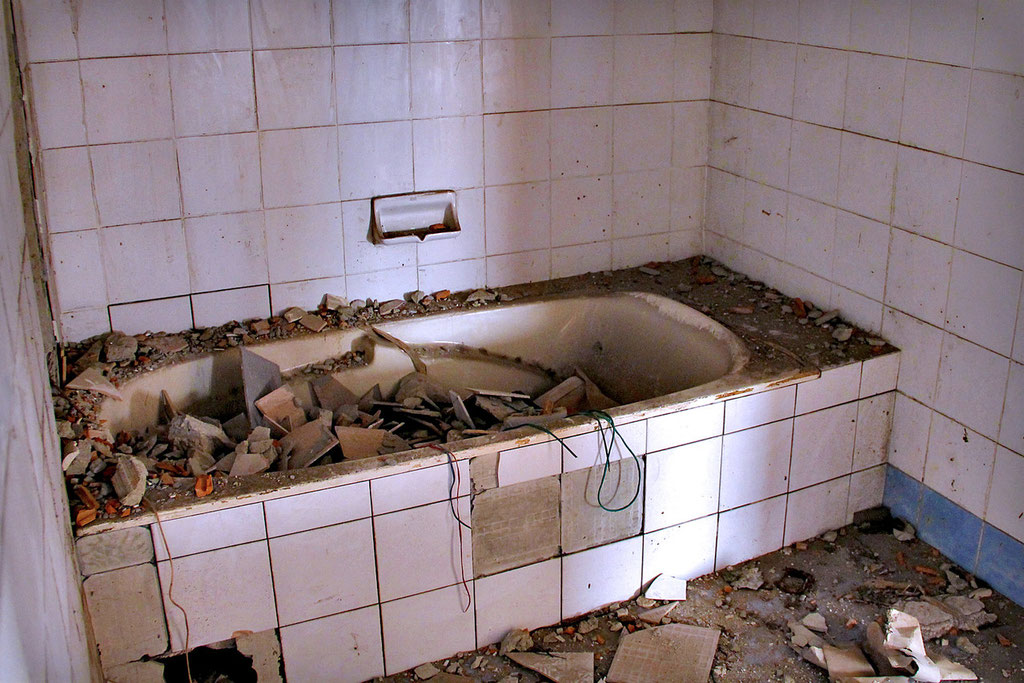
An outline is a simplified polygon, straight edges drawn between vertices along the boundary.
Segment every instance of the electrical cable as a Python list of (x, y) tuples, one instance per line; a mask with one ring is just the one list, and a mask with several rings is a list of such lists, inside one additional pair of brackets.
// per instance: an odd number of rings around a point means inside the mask
[(459, 495), (461, 487), (461, 474), (455, 463), (455, 459), (450, 450), (438, 444), (428, 444), (432, 448), (446, 454), (450, 477), (448, 501), (451, 513), (457, 524), (459, 547), (459, 567), (461, 578), (461, 584), (466, 593), (467, 601), (466, 607), (462, 609), (463, 613), (467, 613), (472, 605), (472, 599), (465, 573), (464, 554), (463, 528), (472, 530), (471, 526), (465, 523), (460, 517), (457, 511), (455, 501)]
[(183, 616), (185, 632), (184, 647), (184, 654), (186, 669), (186, 673), (189, 683), (193, 683), (193, 678), (191, 673), (189, 648), (190, 630), (187, 612), (182, 605), (177, 602), (173, 596), (174, 580), (174, 561), (172, 557), (160, 517), (153, 503), (144, 495), (143, 500), (152, 512), (157, 521), (157, 525), (164, 548), (168, 558), (169, 576), (168, 589), (167, 593), (169, 601), (180, 610)]

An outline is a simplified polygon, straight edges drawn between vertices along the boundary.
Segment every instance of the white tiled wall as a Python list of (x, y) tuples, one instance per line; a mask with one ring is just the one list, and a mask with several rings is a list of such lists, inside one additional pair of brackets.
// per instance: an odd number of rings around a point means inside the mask
[[(1020, 496), (994, 474), (1024, 470), (1024, 441), (1020, 432), (1024, 351), (1024, 303), (1021, 296), (1024, 253), (1024, 107), (1018, 93), (1024, 88), (1023, 5), (992, 0), (801, 1), (764, 3), (746, 0), (720, 0), (714, 5), (713, 66), (706, 228), (707, 250), (735, 267), (823, 307), (839, 307), (845, 317), (880, 333), (902, 349), (891, 463), (1020, 540)], [(858, 443), (857, 462), (877, 461), (877, 447)]]
[[(573, 0), (263, 0), (65, 3), (60, 0), (16, 1), (23, 28), (23, 50), (42, 214), (49, 236), (55, 305), (65, 339), (76, 340), (115, 327), (128, 332), (213, 324), (280, 311), (289, 305), (315, 306), (324, 293), (388, 299), (412, 290), (512, 284), (700, 253), (708, 100), (711, 88), (711, 0), (675, 0), (653, 3), (612, 0), (581, 5)], [(442, 246), (375, 247), (366, 243), (370, 196), (442, 188), (458, 190), (463, 234)]]

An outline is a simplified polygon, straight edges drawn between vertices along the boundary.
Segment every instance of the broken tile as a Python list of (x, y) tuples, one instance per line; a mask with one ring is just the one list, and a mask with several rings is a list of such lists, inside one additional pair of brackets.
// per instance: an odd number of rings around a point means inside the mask
[(875, 672), (859, 647), (855, 645), (836, 647), (826, 644), (822, 649), (824, 653), (827, 671), (831, 680), (836, 680), (859, 676), (872, 676)]
[(247, 348), (241, 347), (241, 361), (243, 389), (248, 418), (252, 427), (267, 424), (256, 406), (256, 401), (272, 392), (283, 384), (280, 368), (278, 364)]
[(188, 344), (183, 337), (176, 335), (168, 335), (166, 336), (158, 336), (149, 338), (143, 343), (148, 347), (158, 352), (165, 354), (173, 354), (184, 350), (188, 348)]
[(312, 387), (320, 406), (328, 410), (335, 411), (342, 405), (353, 405), (359, 403), (359, 397), (349, 390), (339, 379), (340, 373), (322, 377), (313, 382)]
[(339, 442), (331, 432), (330, 425), (318, 420), (304, 424), (290, 432), (281, 439), (282, 453), (289, 453), (288, 469), (298, 469), (310, 466)]
[(622, 638), (607, 677), (608, 683), (648, 683), (655, 681), (662, 683), (707, 683), (720, 635), (720, 630), (680, 624), (670, 624), (627, 634)]
[(227, 436), (221, 427), (189, 415), (181, 414), (171, 420), (167, 434), (169, 440), (175, 447), (191, 455), (197, 454), (212, 455), (216, 449), (233, 447), (234, 443)]
[(318, 316), (311, 314), (304, 314), (298, 321), (300, 325), (314, 332), (320, 332), (327, 326), (327, 322)]
[(386, 430), (355, 427), (335, 427), (335, 432), (342, 451), (342, 455), (347, 459), (361, 459), (378, 455), (385, 438), (389, 434)]
[(279, 430), (281, 435), (291, 432), (307, 422), (305, 412), (297, 403), (295, 395), (289, 387), (281, 386), (254, 402), (256, 406), (265, 419), (273, 426)]
[(304, 316), (306, 315), (306, 311), (298, 307), (291, 307), (284, 312), (282, 316), (286, 322), (292, 323), (300, 320)]
[(245, 476), (263, 472), (269, 469), (270, 463), (265, 457), (259, 454), (245, 452), (247, 453), (236, 453), (231, 465), (229, 472), (230, 476)]
[(660, 624), (679, 603), (675, 601), (662, 606), (642, 612), (638, 615), (638, 619), (646, 623), (655, 624)]
[(812, 612), (801, 619), (801, 623), (810, 630), (820, 633), (827, 633), (827, 623), (823, 615), (817, 612)]
[(657, 576), (645, 592), (644, 597), (654, 600), (686, 600), (686, 579), (665, 574)]
[(537, 398), (534, 402), (543, 409), (549, 406), (556, 408), (564, 408), (570, 413), (578, 412), (586, 399), (586, 385), (581, 378), (573, 376), (566, 379)]
[(140, 504), (146, 490), (147, 468), (138, 458), (130, 456), (121, 456), (118, 461), (112, 481), (116, 494), (123, 505), (133, 507)]
[(277, 634), (273, 629), (256, 633), (249, 632), (236, 636), (235, 641), (238, 651), (243, 655), (252, 658), (252, 667), (256, 674), (256, 680), (260, 683), (278, 683), (283, 681), (280, 674), (281, 668), (281, 646)]
[(76, 390), (89, 391), (101, 394), (117, 400), (123, 400), (123, 397), (114, 385), (106, 378), (101, 370), (97, 367), (93, 366), (88, 368), (66, 384), (66, 388)]
[(135, 338), (118, 331), (114, 331), (105, 338), (104, 343), (104, 358), (107, 363), (119, 363), (134, 360), (138, 349), (138, 343)]
[(519, 664), (540, 674), (555, 683), (594, 683), (594, 652), (556, 652), (536, 653), (514, 652), (507, 655), (512, 660)]

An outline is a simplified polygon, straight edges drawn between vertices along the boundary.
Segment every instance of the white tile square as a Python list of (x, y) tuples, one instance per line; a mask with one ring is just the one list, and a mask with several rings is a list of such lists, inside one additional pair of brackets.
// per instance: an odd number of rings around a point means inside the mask
[(181, 215), (181, 210), (177, 163), (173, 140), (92, 147), (90, 151), (95, 179), (95, 189), (101, 225), (113, 225), (177, 217)]
[(498, 287), (523, 283), (541, 281), (550, 278), (550, 250), (543, 249), (531, 251), (487, 257), (487, 285), (493, 287)]
[(254, 130), (256, 126), (256, 111), (252, 55), (248, 52), (211, 52), (201, 54), (173, 55), (169, 59), (175, 132), (179, 136), (228, 133)]
[(336, 44), (379, 43), (388, 43), (403, 42), (409, 39), (409, 16), (410, 4), (414, 6), (418, 3), (405, 0), (333, 0), (334, 40)]
[(507, 486), (559, 474), (562, 468), (562, 447), (560, 442), (553, 440), (519, 448), (499, 452), (497, 470), (498, 486)]
[(844, 319), (862, 328), (866, 331), (877, 333), (881, 330), (884, 307), (880, 302), (838, 285), (833, 286), (830, 307), (843, 311)]
[(964, 162), (956, 223), (955, 246), (1018, 268), (1024, 268), (1024, 179), (1021, 175)]
[(796, 490), (851, 472), (857, 424), (858, 403), (848, 403), (820, 411), (798, 416), (794, 422), (792, 460), (790, 470), (789, 490)]
[(612, 218), (612, 179), (608, 176), (578, 178), (551, 181), (551, 242), (553, 246), (580, 244), (607, 239), (610, 234)]
[(707, 102), (685, 102), (672, 105), (672, 166), (678, 169), (686, 169), (707, 165), (709, 138), (709, 107)]
[(417, 245), (417, 259), (420, 266), (466, 259), (475, 259), (485, 255), (484, 233), (485, 216), (484, 207), (484, 190), (480, 189), (458, 190), (456, 196), (457, 209), (463, 231), (455, 240), (438, 240), (426, 242)]
[(718, 515), (711, 515), (706, 517), (644, 535), (643, 567), (642, 580), (644, 584), (662, 574), (688, 579), (696, 578), (714, 571)]
[(648, 532), (685, 522), (717, 512), (719, 504), (719, 489), (722, 460), (722, 437), (718, 437), (651, 454), (647, 459), (646, 487), (644, 505), (644, 531)]
[(45, 192), (46, 228), (50, 234), (96, 227), (100, 224), (92, 190), (92, 169), (87, 148), (48, 149), (42, 152), (43, 187)]
[(839, 207), (887, 223), (890, 219), (897, 148), (895, 144), (849, 133), (842, 133), (838, 199)]
[(927, 451), (932, 412), (928, 407), (909, 398), (901, 393), (897, 393), (894, 409), (892, 434), (890, 439), (888, 455), (888, 463), (917, 480), (922, 481)]
[(405, 293), (413, 291), (417, 288), (417, 272), (415, 266), (406, 266), (391, 270), (370, 272), (346, 276), (346, 288), (350, 299), (371, 297), (376, 299), (401, 298)]
[[(904, 73), (907, 68), (904, 60), (885, 56), (856, 53), (851, 53), (849, 57), (844, 116), (844, 129), (890, 140), (897, 140), (900, 136), (901, 109), (907, 113), (903, 105)], [(911, 79), (908, 75), (908, 86)]]
[(805, 269), (818, 276), (828, 279), (833, 278), (833, 254), (840, 253), (840, 244), (837, 245), (836, 210), (823, 204), (793, 196), (788, 200), (788, 212), (785, 229), (785, 255)]
[(884, 464), (862, 471), (853, 473), (850, 478), (850, 489), (847, 507), (847, 514), (846, 523), (852, 523), (855, 513), (883, 505), (884, 488), (887, 468)]
[(484, 258), (471, 259), (430, 265), (420, 266), (417, 272), (419, 290), (433, 292), (445, 289), (452, 291), (477, 289), (486, 285), (486, 262)]
[(83, 61), (80, 66), (85, 97), (85, 120), (90, 144), (111, 143), (171, 137), (173, 133), (168, 62), (167, 56), (91, 60)]
[(467, 495), (470, 490), (469, 460), (460, 460), (455, 463), (456, 471), (456, 480), (452, 482), (452, 468), (447, 464), (438, 465), (391, 476), (375, 478), (370, 483), (374, 514), (379, 515), (447, 500), (450, 494), (459, 497)]
[[(703, 206), (705, 191), (706, 167), (700, 166), (682, 169), (674, 168), (671, 174), (671, 227), (673, 231), (670, 236), (670, 258), (676, 261), (701, 252), (703, 248)], [(680, 256), (679, 249), (691, 249), (696, 250)]]
[(744, 505), (786, 492), (789, 475), (793, 430), (793, 420), (785, 420), (754, 428), (725, 435), (723, 442), (722, 468), (719, 509), (724, 510)]
[(818, 379), (802, 383), (797, 386), (796, 412), (798, 415), (854, 400), (858, 397), (861, 368), (859, 363), (851, 363), (842, 366), (822, 371)]
[(660, 33), (665, 31), (666, 27), (673, 26), (675, 7), (674, 0), (653, 0), (639, 5), (629, 0), (617, 0), (614, 5), (614, 24), (615, 32), (619, 34), (631, 34)]
[(1014, 324), (1022, 278), (1020, 271), (956, 249), (953, 255), (945, 329), (980, 345), (1004, 355), (1010, 355), (1014, 333)]
[(561, 177), (590, 176), (610, 174), (612, 170), (612, 108), (590, 108), (551, 111), (551, 174), (553, 178)]
[(902, 146), (898, 149), (893, 221), (894, 225), (923, 236), (947, 243), (952, 243), (957, 215), (957, 201), (961, 186), (960, 179), (962, 162), (958, 159)]
[(325, 293), (330, 293), (342, 297), (346, 296), (346, 281), (344, 276), (307, 280), (285, 283), (271, 283), (270, 292), (273, 315), (281, 315), (289, 308), (297, 306), (305, 310), (312, 310), (318, 307), (322, 301)]
[(1011, 361), (1004, 405), (999, 434), (999, 443), (1018, 451), (1024, 451), (1024, 365)]
[[(382, 627), (385, 651), (385, 670), (388, 676), (416, 666), (420, 663), (440, 659), (460, 652), (474, 649), (476, 645), (474, 614), (472, 609), (464, 611), (467, 604), (466, 588), (461, 584), (381, 604)], [(474, 583), (470, 581), (467, 587), (472, 594)], [(430, 624), (430, 629), (424, 629), (424, 624)]]
[[(455, 584), (473, 576), (471, 534), (463, 528), (461, 543), (459, 525), (453, 517), (449, 501), (444, 501), (375, 517), (374, 524), (379, 572), (380, 597), (385, 601)], [(455, 505), (461, 519), (467, 523), (470, 518), (469, 496), (458, 499)]]
[(963, 2), (959, 0), (911, 0), (911, 9), (909, 43), (909, 57), (917, 59), (966, 66), (970, 66), (975, 42), (976, 4), (972, 2)]
[(318, 681), (333, 681), (339, 683), (356, 683), (382, 676), (384, 671), (379, 607), (372, 606), (357, 610), (284, 627), (280, 631), (282, 654), (286, 675), (293, 680)]
[(192, 315), (190, 299), (185, 296), (134, 303), (109, 306), (110, 327), (131, 335), (146, 332), (166, 331), (173, 332), (192, 328)]
[(513, 629), (532, 629), (558, 623), (561, 618), (561, 559), (555, 558), (550, 560), (485, 577), (476, 580), (477, 647), (482, 647), (489, 644), (498, 643)]
[(412, 84), (411, 97), (413, 118), (480, 114), (482, 110), (482, 75), (480, 41), (470, 42), (418, 43), (411, 45)]
[(777, 496), (768, 500), (719, 514), (718, 536), (716, 552), (715, 568), (719, 569), (754, 558), (782, 547), (786, 514), (786, 496)]
[(924, 484), (977, 516), (985, 514), (991, 478), (993, 473), (996, 447), (995, 443), (938, 413), (933, 413), (932, 422), (924, 473)]
[(484, 177), (488, 185), (545, 180), (549, 177), (550, 161), (550, 148), (549, 139), (550, 129), (549, 112), (543, 111), (492, 115), (484, 116)]
[(483, 120), (480, 116), (469, 117), (445, 118), (413, 121), (413, 141), (415, 180), (417, 189), (422, 190), (445, 188), (468, 188), (483, 186)]
[(796, 386), (786, 387), (726, 401), (725, 406), (725, 433), (737, 431), (788, 418), (793, 417), (795, 409)]
[(705, 439), (722, 434), (724, 421), (724, 403), (716, 403), (648, 419), (647, 450), (652, 452)]
[(1016, 361), (1024, 363), (1024, 311), (1024, 297), (1022, 297), (1022, 302), (1018, 310), (1014, 349), (1011, 357)]
[[(1009, 370), (1009, 360), (993, 352), (947, 333), (942, 341), (942, 353), (934, 407), (943, 414), (953, 416), (960, 422), (990, 438), (996, 439), (1003, 400), (1002, 391), (993, 388), (1005, 386)], [(992, 391), (978, 391), (978, 387), (993, 387)]]
[(612, 269), (619, 269), (636, 267), (652, 261), (668, 261), (669, 234), (665, 233), (612, 240)]
[(614, 43), (613, 96), (616, 103), (632, 103), (668, 101), (672, 99), (674, 91), (674, 37), (670, 35), (639, 35), (637, 36), (616, 36)]
[(341, 192), (343, 200), (406, 191), (413, 186), (412, 135), (412, 125), (409, 121), (338, 126), (341, 175)]
[[(623, 425), (615, 424), (617, 434), (613, 435), (605, 422), (600, 423), (601, 429), (571, 437), (563, 440), (566, 447), (562, 452), (562, 471), (566, 473), (604, 464), (607, 451), (608, 460), (612, 461), (635, 456), (642, 457), (646, 450), (646, 421), (641, 420)], [(569, 448), (577, 456), (575, 457), (570, 453)]]
[(751, 42), (749, 103), (752, 108), (769, 113), (788, 117), (792, 116), (797, 47), (791, 44), (755, 40)]
[(551, 31), (553, 36), (595, 35), (606, 35), (614, 33), (614, 0), (551, 0)]
[(743, 107), (748, 107), (751, 83), (751, 40), (727, 35), (712, 35), (712, 69), (711, 96), (717, 101)]
[(248, 2), (244, 0), (222, 0), (212, 3), (205, 0), (180, 0), (165, 5), (169, 52), (200, 52), (245, 49), (251, 48), (250, 21)]
[(742, 233), (743, 223), (743, 196), (745, 181), (739, 177), (709, 167), (708, 174), (708, 187), (706, 225), (707, 230), (721, 234), (736, 237)]
[[(370, 202), (366, 200), (342, 202), (342, 217), (345, 246), (344, 250), (346, 275), (407, 267), (414, 269), (416, 264), (416, 246), (412, 244), (376, 245), (370, 242), (368, 237), (370, 228)], [(415, 273), (413, 269), (412, 276), (415, 283)], [(355, 298), (350, 290), (349, 298)]]
[(166, 521), (152, 527), (154, 549), (158, 561), (168, 560), (168, 547), (171, 559), (265, 539), (266, 535), (262, 505), (258, 503)]
[(792, 123), (790, 119), (750, 111), (749, 118), (749, 149), (746, 161), (745, 175), (752, 180), (779, 188), (787, 187), (790, 146), (789, 142)]
[(421, 0), (410, 4), (410, 36), (412, 41), (463, 40), (480, 38), (481, 14), (480, 0)]
[(78, 43), (78, 51), (81, 58), (160, 53), (166, 49), (166, 39), (163, 6), (159, 0), (115, 0), (106, 2), (86, 2), (77, 7), (74, 19)]
[(846, 524), (850, 485), (850, 476), (846, 476), (823, 483), (793, 493), (789, 495), (784, 544), (787, 545), (816, 536), (826, 531), (840, 528)]
[(664, 233), (671, 229), (671, 169), (659, 169), (658, 170), (640, 171), (615, 175), (613, 186), (613, 237), (618, 238)]
[(720, 0), (719, 7), (715, 10), (713, 20), (713, 31), (731, 34), (750, 35), (753, 29), (754, 7), (755, 3), (750, 0)]
[[(190, 648), (229, 639), (238, 630), (258, 632), (278, 627), (267, 542), (261, 541), (221, 549), (180, 558), (174, 561), (174, 599), (188, 615), (189, 636), (188, 643)], [(163, 560), (158, 566), (172, 651), (183, 650), (185, 643), (185, 625), (181, 610), (169, 601), (168, 591), (170, 582), (170, 563)]]
[(39, 143), (43, 149), (86, 144), (85, 119), (83, 109), (81, 76), (78, 62), (57, 62), (29, 65), (26, 71), (31, 90), (30, 110), (35, 119)]
[(612, 100), (614, 39), (609, 36), (554, 38), (551, 42), (551, 106), (556, 107), (589, 106), (607, 104)]
[[(330, 125), (336, 122), (331, 49), (327, 48), (258, 51), (253, 54), (255, 73), (255, 85), (260, 129), (272, 129)], [(344, 74), (344, 84), (352, 87), (354, 96), (365, 97), (365, 93), (360, 89), (360, 73), (350, 64), (339, 59), (338, 74)], [(382, 77), (382, 89), (387, 80)]]
[(971, 84), (971, 70), (949, 66), (909, 61), (907, 65), (906, 86), (903, 97), (902, 124), (900, 128), (900, 142), (958, 157), (963, 149), (964, 131), (967, 118), (968, 97)]
[(409, 47), (405, 45), (370, 45), (363, 46), (335, 48), (335, 69), (337, 86), (338, 122), (343, 124), (402, 119), (408, 118), (410, 112), (409, 75)]
[(208, 136), (178, 140), (178, 158), (185, 215), (191, 216), (232, 211), (242, 211), (260, 208), (261, 200), (260, 188), (259, 145), (256, 132), (220, 136)]
[(1017, 539), (1024, 537), (1024, 514), (1020, 493), (1024, 486), (1024, 457), (1005, 448), (998, 447), (996, 451), (992, 485), (985, 515), (985, 520)]
[(260, 132), (260, 157), (262, 174), (264, 206), (268, 208), (339, 201), (338, 166), (338, 137), (343, 128), (328, 127), (264, 132)]
[(785, 221), (787, 212), (788, 196), (785, 191), (773, 188), (748, 180), (744, 188), (744, 233), (741, 239), (752, 247), (777, 258), (785, 258), (785, 246), (786, 236)]
[(267, 533), (270, 537), (274, 537), (342, 523), (371, 516), (369, 485), (365, 482), (342, 486), (270, 500), (264, 502)]
[(1024, 161), (1020, 152), (1024, 134), (1024, 105), (1018, 96), (1024, 85), (1024, 77), (974, 71), (971, 82), (971, 100), (968, 114), (964, 155), (966, 159), (1017, 172), (1024, 173)]
[(257, 49), (276, 48), (288, 48), (331, 45), (331, 28), (330, 3), (326, 0), (250, 0), (253, 47)]
[(794, 99), (794, 115), (796, 119), (837, 128), (841, 127), (844, 116), (844, 92), (847, 75), (848, 54), (842, 51), (806, 46), (799, 46), (797, 54), (796, 79)]
[(886, 462), (893, 420), (895, 392), (889, 392), (858, 401), (857, 414), (856, 438), (853, 456), (853, 471), (861, 470), (874, 465), (882, 464)]
[(953, 251), (951, 247), (899, 230), (892, 230), (886, 286), (885, 303), (935, 325), (942, 325), (945, 320), (945, 309)]
[(613, 169), (615, 173), (666, 168), (672, 165), (672, 145), (666, 145), (664, 141), (673, 139), (673, 107), (669, 104), (617, 106), (613, 111)]
[(192, 295), (193, 318), (197, 327), (216, 326), (231, 321), (243, 321), (259, 318), (266, 318), (271, 315), (268, 286), (257, 286), (197, 294)]
[(836, 223), (832, 277), (836, 283), (862, 294), (876, 301), (881, 301), (883, 297), (890, 238), (890, 229), (887, 225), (846, 212), (838, 211), (836, 219)]
[(486, 247), (488, 255), (516, 252), (531, 249), (546, 249), (551, 245), (550, 194), (549, 182), (492, 187), (485, 189)]
[(901, 349), (901, 365), (898, 382), (898, 387), (900, 391), (918, 400), (928, 403), (932, 402), (936, 384), (942, 338), (943, 334), (941, 329), (931, 326), (892, 308), (887, 308), (883, 322), (882, 330), (885, 338)]
[(27, 4), (21, 9), (26, 55), (29, 61), (68, 59), (74, 59), (78, 56), (74, 27), (75, 19), (71, 7), (60, 0), (46, 0)]
[(105, 308), (84, 309), (66, 312), (62, 312), (60, 318), (60, 337), (62, 341), (80, 341), (93, 336), (111, 331), (107, 309)]
[[(1015, 73), (1024, 75), (1024, 50), (1018, 37), (1024, 34), (1024, 13), (1012, 3), (1006, 3), (999, 0), (980, 0), (978, 7), (977, 33), (973, 63), (975, 67)], [(1018, 533), (1013, 536), (1019, 540), (1022, 534)]]
[(605, 241), (551, 249), (552, 278), (559, 278), (582, 274), (599, 272), (612, 269), (612, 243)]
[(374, 543), (372, 523), (369, 519), (365, 519), (273, 538), (269, 542), (279, 620), (283, 626), (377, 603), (377, 579), (374, 562)]
[(550, 41), (546, 39), (511, 39), (507, 40), (489, 40), (483, 42), (483, 99), (485, 112), (499, 112), (521, 110), (547, 109), (551, 102), (552, 63)]
[(798, 35), (801, 43), (838, 48), (847, 48), (849, 43), (851, 19), (850, 0), (800, 0), (798, 19)]
[(850, 47), (859, 51), (903, 57), (907, 55), (910, 14), (910, 0), (854, 0), (851, 4), (851, 28)]
[(590, 611), (613, 602), (629, 599), (639, 590), (642, 571), (642, 536), (632, 538), (562, 557), (562, 616), (567, 619)]
[(712, 38), (708, 33), (676, 35), (675, 40), (675, 61), (674, 88), (676, 100), (704, 100), (710, 97), (711, 88), (712, 54), (711, 50)]
[(266, 210), (264, 214), (270, 283), (340, 276), (345, 274), (344, 246), (341, 205), (336, 203), (320, 205)]
[(108, 264), (106, 276), (109, 303), (117, 303), (187, 294), (189, 290), (189, 276), (186, 245), (181, 220), (176, 220), (134, 225), (120, 226), (99, 230), (104, 263)]
[(551, 12), (549, 0), (482, 0), (483, 37), (488, 38), (515, 37), (544, 37), (550, 34)]
[[(788, 293), (794, 296), (798, 296), (803, 299), (805, 305), (817, 302), (822, 306), (831, 299), (832, 290), (835, 286), (830, 281), (788, 263), (781, 263), (779, 267), (786, 281), (790, 282)], [(780, 252), (769, 252), (779, 258), (783, 257)]]
[(757, 38), (793, 42), (797, 42), (799, 0), (777, 0), (770, 3), (753, 3), (752, 35)]
[(896, 387), (902, 353), (887, 353), (887, 354), (863, 361), (860, 391), (861, 398), (894, 390)]
[(107, 305), (106, 288), (103, 268), (104, 258), (101, 251), (99, 235), (98, 231), (91, 230), (50, 235), (50, 258), (54, 269), (57, 300), (62, 311), (66, 312), (74, 309)]
[(709, 107), (710, 127), (710, 143), (708, 153), (708, 161), (710, 165), (737, 175), (744, 175), (750, 140), (750, 114), (748, 110), (712, 102)]

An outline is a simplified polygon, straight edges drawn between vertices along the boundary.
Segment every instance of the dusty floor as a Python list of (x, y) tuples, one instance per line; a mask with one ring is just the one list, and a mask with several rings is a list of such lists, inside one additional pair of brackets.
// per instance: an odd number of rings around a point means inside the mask
[[(719, 628), (722, 632), (710, 680), (720, 683), (783, 681), (798, 683), (828, 681), (826, 672), (803, 660), (790, 646), (788, 623), (816, 610), (826, 617), (828, 628), (826, 639), (837, 645), (863, 642), (867, 622), (884, 619), (888, 607), (926, 595), (948, 595), (946, 573), (952, 564), (932, 547), (916, 539), (901, 543), (891, 532), (892, 523), (885, 520), (842, 528), (833, 543), (819, 538), (689, 582), (687, 599), (669, 614), (674, 622)], [(954, 633), (926, 643), (930, 655), (940, 654), (973, 670), (982, 681), (1024, 681), (1024, 608), (995, 593), (983, 600), (986, 610), (996, 615), (996, 621), (975, 632)], [(600, 611), (598, 628), (584, 635), (575, 632), (584, 618), (568, 621), (558, 627), (533, 630), (534, 651), (595, 651), (595, 681), (606, 675), (621, 635), (635, 621), (633, 616), (645, 610), (634, 601)], [(433, 663), (440, 671), (463, 676), (434, 676), (436, 681), (532, 682), (546, 679), (511, 662), (492, 647)], [(803, 593), (789, 594), (776, 587), (787, 568), (802, 570), (813, 576), (813, 585)], [(759, 567), (765, 584), (758, 590), (732, 588), (748, 565)], [(382, 679), (391, 682), (419, 680), (412, 671)], [(978, 651), (975, 655), (955, 644), (964, 635)], [(968, 584), (956, 593), (969, 594), (975, 589), (970, 576), (959, 574)], [(632, 616), (618, 619), (615, 613), (624, 607)], [(626, 629), (611, 631), (615, 623), (626, 623)]]

